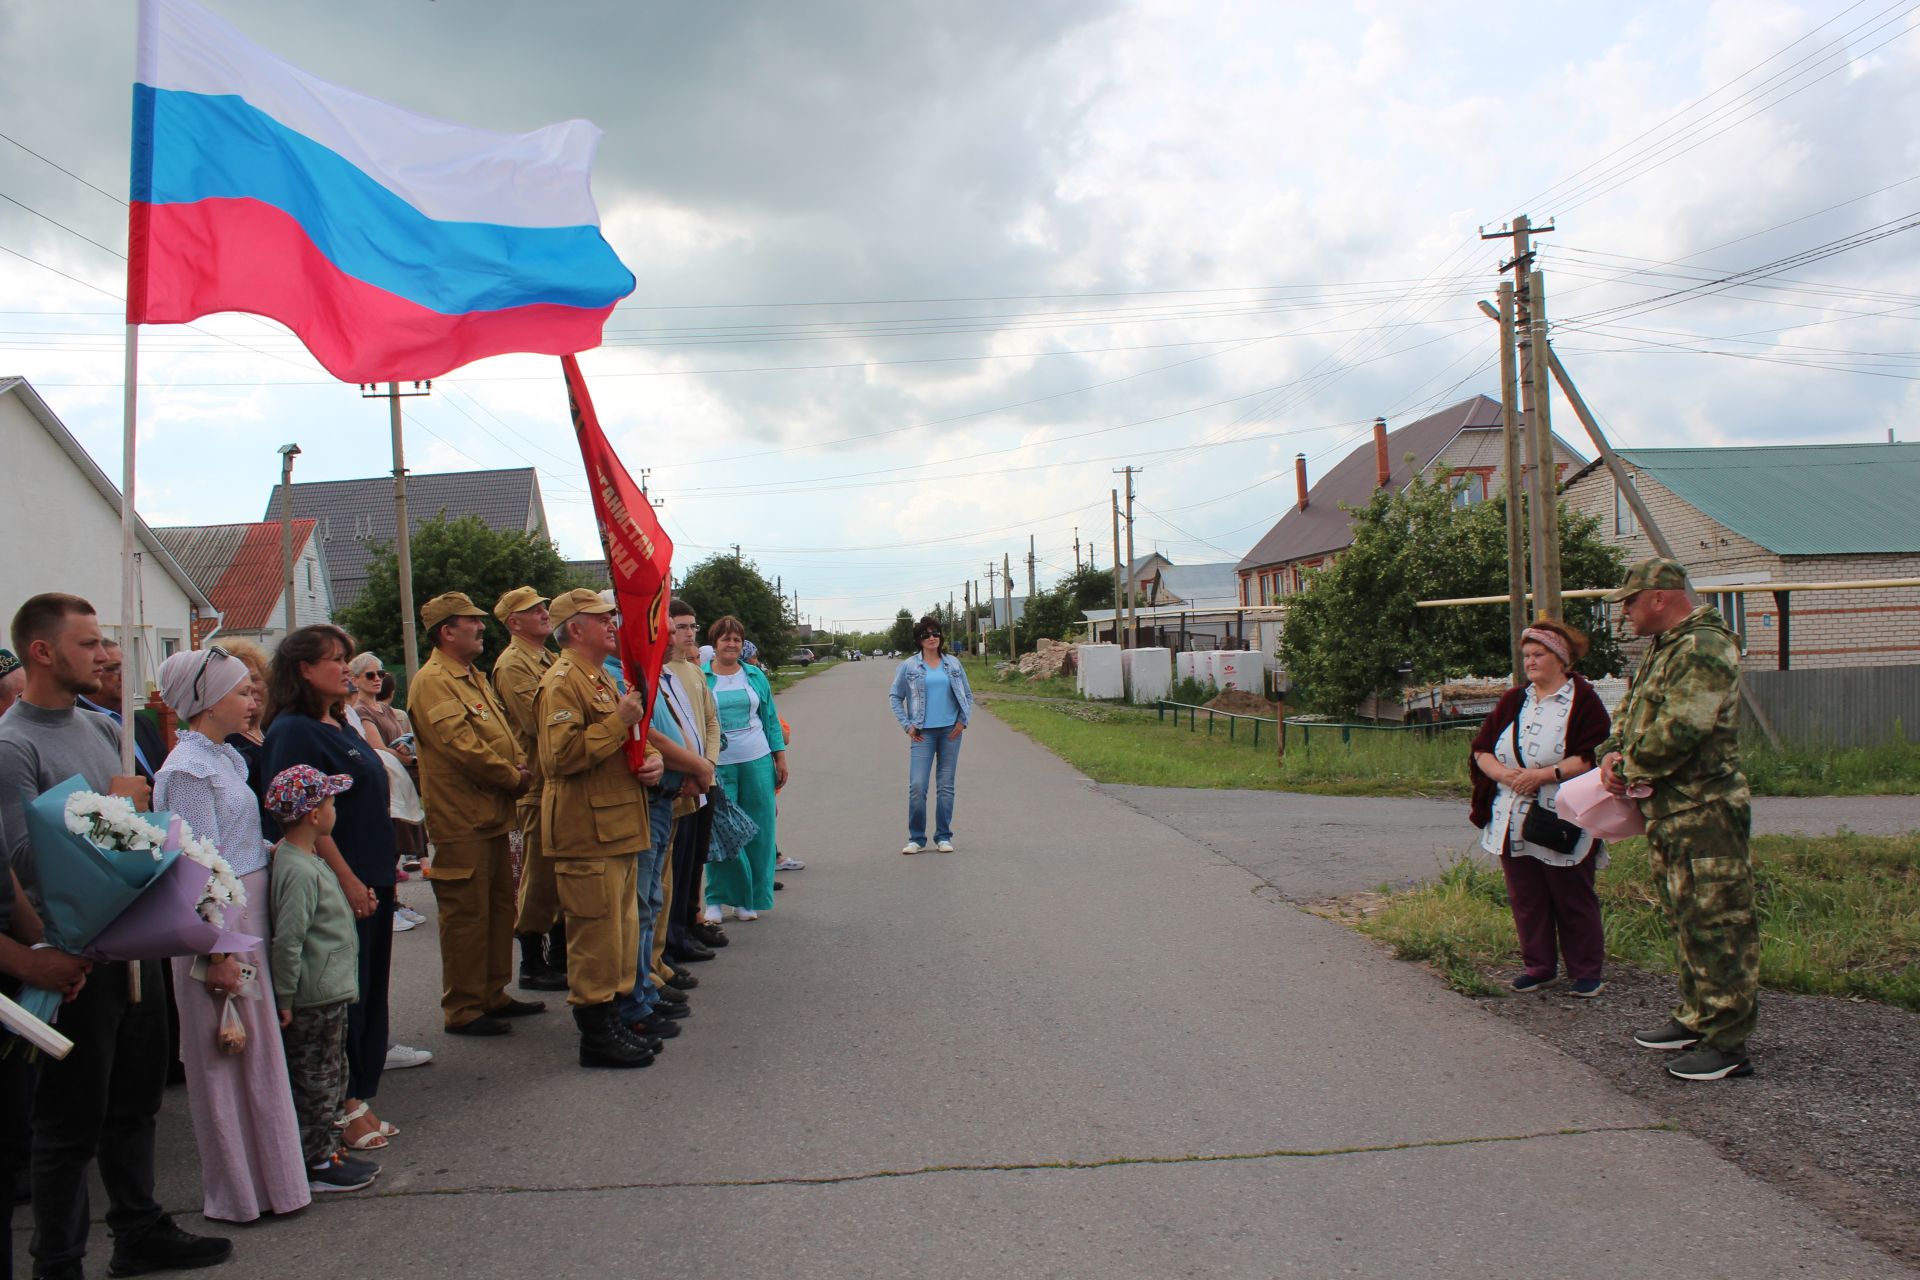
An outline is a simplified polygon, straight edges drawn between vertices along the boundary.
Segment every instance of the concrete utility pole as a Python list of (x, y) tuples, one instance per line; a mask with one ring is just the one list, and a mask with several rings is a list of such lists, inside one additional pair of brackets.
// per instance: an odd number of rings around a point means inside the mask
[(394, 484), (395, 530), (395, 550), (404, 666), (409, 690), (419, 667), (416, 613), (414, 599), (403, 439), (401, 399), (430, 395), (432, 382), (428, 380), (413, 383), (414, 390), (402, 394), (396, 382), (388, 382), (386, 392), (379, 391), (377, 384), (362, 384), (362, 398), (387, 398), (390, 403), (390, 426)]
[(284, 613), (285, 629), (290, 634), (296, 627), (295, 583), (292, 534), (292, 494), (291, 490), (293, 459), (302, 453), (297, 443), (289, 443), (279, 448), (283, 461), (281, 488), (282, 545), (283, 573), (286, 596)]
[(1134, 497), (1133, 478), (1144, 469), (1129, 465), (1117, 471), (1125, 476), (1126, 571), (1125, 586), (1127, 601), (1127, 617), (1128, 637), (1127, 648), (1138, 648), (1137, 603), (1137, 585), (1135, 579), (1134, 523), (1133, 506)]
[[(1537, 417), (1544, 412), (1545, 380), (1536, 373), (1534, 344), (1536, 339), (1534, 286), (1540, 275), (1533, 270), (1534, 254), (1530, 237), (1555, 230), (1552, 224), (1535, 228), (1527, 215), (1519, 215), (1504, 231), (1482, 234), (1483, 239), (1512, 239), (1514, 257), (1500, 269), (1514, 271), (1516, 287), (1515, 339), (1517, 347), (1519, 388), (1528, 448), (1529, 537), (1531, 581), (1535, 614), (1558, 619), (1562, 612), (1557, 582), (1549, 589), (1548, 563), (1558, 563), (1557, 541), (1551, 550), (1546, 543), (1550, 526), (1557, 540), (1557, 485), (1550, 433), (1546, 437), (1543, 455)], [(1541, 361), (1545, 354), (1544, 306), (1538, 327)]]
[(1074, 547), (1075, 549), (1075, 565), (1076, 575), (1081, 570), (1081, 542), (1077, 526), (1074, 529), (1075, 535)]
[(973, 632), (975, 619), (972, 601), (972, 581), (963, 584), (962, 602), (965, 612), (965, 626), (963, 632), (968, 654), (973, 654)]
[(1030, 544), (1027, 559), (1027, 572), (1030, 600), (1037, 594), (1036, 571), (1035, 536), (1030, 533)]
[(1504, 281), (1499, 285), (1500, 362), (1503, 403), (1502, 428), (1504, 451), (1503, 481), (1505, 488), (1509, 599), (1510, 651), (1514, 684), (1519, 685), (1525, 681), (1520, 638), (1529, 621), (1526, 589), (1525, 536), (1523, 529), (1522, 456), (1518, 426), (1516, 351), (1514, 345), (1515, 291), (1511, 282)]
[(1114, 610), (1113, 641), (1117, 644), (1123, 644), (1121, 626), (1122, 592), (1122, 581), (1119, 554), (1119, 502), (1117, 490), (1110, 490), (1112, 509), (1113, 582), (1114, 586), (1113, 602)]
[(733, 554), (733, 558), (738, 562), (741, 558), (741, 544), (730, 544)]
[(1018, 654), (1017, 643), (1017, 625), (1014, 617), (1012, 587), (1013, 583), (1010, 567), (1010, 556), (1003, 552), (1002, 579), (1008, 617), (1010, 660), (1017, 661)]

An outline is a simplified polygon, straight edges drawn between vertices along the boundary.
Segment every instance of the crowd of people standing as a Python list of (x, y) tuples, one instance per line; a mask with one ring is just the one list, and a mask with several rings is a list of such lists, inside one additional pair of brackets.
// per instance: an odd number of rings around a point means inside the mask
[[(230, 1242), (178, 1228), (154, 1199), (155, 1129), (170, 1064), (184, 1068), (207, 1218), (238, 1223), (301, 1210), (315, 1195), (367, 1187), (380, 1174), (376, 1154), (402, 1134), (379, 1103), (384, 1071), (428, 1063), (432, 1053), (393, 1041), (388, 999), (397, 936), (425, 918), (399, 903), (395, 887), (415, 869), (425, 872), (438, 918), (441, 1026), (450, 1035), (497, 1038), (548, 1007), (532, 993), (565, 991), (583, 1068), (646, 1068), (683, 1029), (698, 981), (689, 968), (730, 944), (722, 923), (771, 910), (779, 862), (775, 794), (788, 782), (787, 731), (737, 618), (711, 622), (712, 659), (700, 662), (700, 621), (683, 601), (670, 602), (673, 649), (653, 691), (628, 687), (617, 656), (620, 619), (611, 594), (573, 589), (550, 601), (525, 586), (503, 594), (491, 611), (508, 633), (507, 649), (483, 672), (486, 613), (458, 591), (433, 598), (420, 611), (428, 654), (400, 709), (383, 662), (331, 624), (295, 629), (269, 655), (241, 640), (171, 655), (158, 668), (160, 698), (179, 725), (170, 742), (142, 715), (135, 773), (122, 774), (117, 653), (87, 600), (54, 593), (30, 599), (12, 619), (13, 652), (0, 657), (0, 990), (29, 984), (63, 993), (59, 1027), (75, 1044), (63, 1060), (0, 1054), (0, 1192), (11, 1216), (16, 1187), (31, 1190), (35, 1276), (81, 1276), (89, 1223), (87, 1167), (97, 1164), (108, 1198), (114, 1275), (211, 1265), (231, 1256)], [(100, 966), (44, 945), (34, 856), (23, 819), (24, 802), (78, 774), (91, 789), (179, 815), (220, 850), (247, 892), (233, 930), (263, 940), (255, 952)], [(745, 812), (758, 833), (738, 852), (709, 847), (714, 811), (727, 804)]]

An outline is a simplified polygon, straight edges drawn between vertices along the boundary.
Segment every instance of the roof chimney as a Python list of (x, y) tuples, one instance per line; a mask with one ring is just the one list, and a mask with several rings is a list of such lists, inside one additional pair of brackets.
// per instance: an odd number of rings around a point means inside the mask
[(1306, 463), (1305, 453), (1298, 453), (1295, 459), (1295, 471), (1298, 495), (1298, 509), (1302, 511), (1306, 510), (1309, 502)]
[(1386, 425), (1383, 417), (1376, 417), (1373, 424), (1373, 435), (1376, 465), (1377, 487), (1384, 488), (1389, 486), (1391, 478), (1391, 466), (1389, 458)]

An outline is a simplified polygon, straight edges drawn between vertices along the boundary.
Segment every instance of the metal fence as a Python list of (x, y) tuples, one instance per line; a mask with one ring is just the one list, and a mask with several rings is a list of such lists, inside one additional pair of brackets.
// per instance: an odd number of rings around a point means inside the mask
[(1777, 671), (1747, 671), (1742, 675), (1751, 695), (1783, 742), (1847, 747), (1870, 745), (1901, 737), (1910, 742), (1920, 742), (1920, 665), (1845, 668), (1799, 668)]

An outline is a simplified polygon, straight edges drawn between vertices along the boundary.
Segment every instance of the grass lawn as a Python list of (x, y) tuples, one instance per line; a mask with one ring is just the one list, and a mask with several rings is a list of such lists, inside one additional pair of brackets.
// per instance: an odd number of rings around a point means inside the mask
[(1075, 678), (1071, 676), (1032, 681), (1017, 675), (1003, 679), (994, 670), (1003, 659), (966, 656), (960, 659), (975, 694), (986, 701), (993, 701), (999, 696), (1008, 694), (1029, 697), (1078, 698)]
[(1259, 748), (1252, 746), (1252, 723), (1241, 721), (1229, 741), (1227, 719), (1219, 717), (1209, 738), (1204, 713), (1196, 732), (1169, 716), (1163, 723), (1152, 709), (1088, 701), (1038, 701), (987, 697), (993, 714), (1057, 754), (1096, 781), (1117, 784), (1211, 788), (1288, 790), (1341, 795), (1444, 795), (1465, 793), (1465, 738), (1458, 734), (1429, 745), (1406, 733), (1354, 733), (1351, 745), (1341, 743), (1337, 730), (1316, 730), (1305, 747), (1297, 727), (1290, 730), (1288, 757), (1277, 765), (1272, 725), (1262, 725)]
[[(1862, 997), (1920, 1012), (1920, 835), (1866, 836), (1843, 833), (1833, 837), (1761, 836), (1753, 839), (1762, 940), (1761, 985), (1783, 991)], [(1348, 920), (1362, 932), (1390, 943), (1399, 957), (1433, 963), (1455, 989), (1476, 995), (1501, 990), (1482, 971), (1517, 968), (1518, 956), (1504, 883), (1498, 870), (1464, 858), (1433, 884), (1388, 894), (1379, 912)], [(1650, 971), (1672, 972), (1672, 945), (1652, 883), (1646, 842), (1635, 838), (1611, 849), (1612, 865), (1598, 877), (1610, 958)]]

